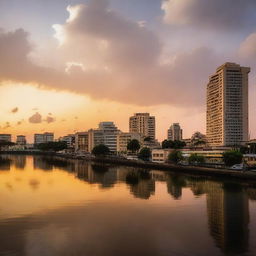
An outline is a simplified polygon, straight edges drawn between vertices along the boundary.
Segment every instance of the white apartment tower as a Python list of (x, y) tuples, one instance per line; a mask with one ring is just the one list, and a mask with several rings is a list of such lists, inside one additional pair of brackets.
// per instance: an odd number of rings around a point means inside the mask
[(182, 130), (179, 124), (180, 123), (173, 123), (170, 127), (167, 132), (167, 139), (170, 140), (174, 141), (177, 140), (181, 141), (182, 139)]
[(153, 140), (155, 140), (155, 117), (150, 115), (149, 113), (135, 113), (134, 116), (130, 117), (129, 122), (129, 132), (132, 133), (138, 133), (144, 135), (145, 137), (149, 137)]
[(226, 63), (216, 69), (216, 73), (210, 76), (208, 85), (207, 86), (207, 139), (210, 146), (235, 146), (244, 145), (248, 140), (248, 75), (250, 71), (250, 67), (241, 67), (240, 65), (233, 63)]

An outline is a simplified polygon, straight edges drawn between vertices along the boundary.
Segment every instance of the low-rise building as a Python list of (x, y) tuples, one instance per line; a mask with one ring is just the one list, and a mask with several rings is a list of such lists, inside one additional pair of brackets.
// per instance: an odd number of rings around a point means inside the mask
[(140, 145), (141, 143), (142, 145), (143, 135), (138, 133), (120, 132), (121, 133), (117, 134), (117, 152), (122, 153), (127, 153), (127, 146), (130, 141), (135, 139), (139, 141)]
[(46, 132), (42, 134), (34, 134), (34, 144), (38, 144), (42, 143), (53, 142), (54, 140), (54, 133)]
[(26, 145), (26, 137), (23, 135), (17, 135), (16, 144), (19, 145)]
[(11, 134), (0, 134), (0, 141), (7, 142), (11, 142), (11, 136), (12, 138)]
[(85, 152), (89, 152), (88, 141), (88, 132), (77, 132), (75, 135), (75, 151)]
[(94, 147), (101, 144), (104, 144), (104, 134), (102, 130), (96, 129), (90, 129), (88, 132), (88, 149), (90, 153), (91, 153)]
[(74, 148), (75, 146), (75, 134), (71, 134), (64, 136), (59, 139), (59, 141), (66, 142), (67, 146), (67, 148)]
[(152, 149), (152, 162), (163, 163), (167, 162), (169, 154), (174, 150), (172, 149)]

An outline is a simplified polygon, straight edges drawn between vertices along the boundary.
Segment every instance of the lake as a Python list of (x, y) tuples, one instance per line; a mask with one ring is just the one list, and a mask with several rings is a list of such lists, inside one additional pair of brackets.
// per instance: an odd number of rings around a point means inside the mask
[(148, 170), (130, 167), (86, 163), (80, 160), (66, 160), (59, 158), (36, 156), (12, 155), (1, 155), (0, 160), (0, 255), (53, 256), (129, 256), (133, 255), (158, 256), (173, 255), (177, 256), (246, 255), (256, 255), (256, 189), (245, 182), (232, 181), (213, 178), (204, 178), (196, 175), (190, 176), (156, 170)]

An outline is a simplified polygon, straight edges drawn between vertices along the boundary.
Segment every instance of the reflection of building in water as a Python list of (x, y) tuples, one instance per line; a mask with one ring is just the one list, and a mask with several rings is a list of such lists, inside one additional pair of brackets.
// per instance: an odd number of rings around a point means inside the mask
[(177, 175), (177, 176), (169, 174), (166, 177), (167, 187), (168, 193), (171, 194), (174, 199), (180, 199), (182, 195), (182, 187), (186, 187), (186, 183), (184, 177), (182, 176)]
[(11, 164), (11, 160), (10, 159), (6, 157), (0, 156), (0, 171), (9, 171), (10, 169)]
[(36, 169), (40, 169), (48, 171), (49, 170), (53, 170), (53, 164), (52, 164), (48, 161), (45, 160), (47, 159), (41, 156), (34, 156), (33, 159), (33, 168)]
[(207, 182), (207, 201), (208, 221), (211, 235), (213, 236), (218, 247), (222, 249), (225, 252), (237, 253), (241, 253), (247, 251), (248, 245), (248, 237), (249, 233), (248, 228), (249, 217), (248, 200), (246, 193), (243, 188), (237, 185), (224, 185), (224, 188), (221, 183), (213, 182)]
[(12, 160), (13, 160), (15, 167), (19, 169), (24, 169), (26, 165), (26, 156), (24, 155), (15, 155)]
[(93, 164), (91, 165), (83, 164), (78, 165), (76, 168), (77, 177), (92, 184), (100, 184), (102, 188), (106, 188), (111, 187), (117, 182), (117, 172), (116, 168), (110, 168), (105, 165), (101, 165)]
[(134, 184), (130, 184), (131, 192), (135, 197), (143, 199), (149, 199), (151, 195), (153, 195), (155, 192), (155, 181), (151, 179), (140, 179), (139, 178), (138, 183)]

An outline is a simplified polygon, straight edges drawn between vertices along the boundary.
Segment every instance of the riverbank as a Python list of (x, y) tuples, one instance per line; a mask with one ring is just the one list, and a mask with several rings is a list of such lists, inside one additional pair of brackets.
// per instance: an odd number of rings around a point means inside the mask
[(53, 152), (35, 151), (2, 151), (0, 154), (17, 154), (34, 155), (57, 156), (66, 159), (75, 159), (100, 163), (107, 163), (117, 165), (121, 165), (141, 168), (152, 169), (167, 171), (171, 171), (176, 173), (187, 174), (194, 174), (204, 176), (208, 176), (223, 177), (233, 179), (248, 180), (252, 180), (256, 181), (256, 172), (248, 171), (235, 171), (227, 169), (217, 168), (213, 168), (198, 166), (184, 166), (167, 163), (162, 163), (148, 162), (137, 160), (131, 160), (115, 157), (94, 157), (90, 155), (86, 156), (87, 157), (81, 156), (76, 156), (68, 154), (61, 154)]

